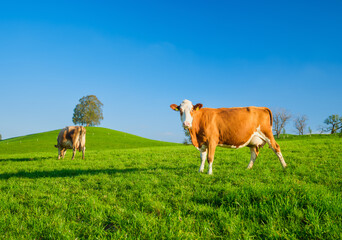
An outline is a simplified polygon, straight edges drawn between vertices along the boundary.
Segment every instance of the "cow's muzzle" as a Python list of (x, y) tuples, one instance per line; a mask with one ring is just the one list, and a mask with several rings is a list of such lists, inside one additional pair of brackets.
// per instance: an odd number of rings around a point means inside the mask
[(183, 121), (183, 126), (186, 130), (187, 129), (191, 127), (191, 123), (186, 121), (184, 123)]

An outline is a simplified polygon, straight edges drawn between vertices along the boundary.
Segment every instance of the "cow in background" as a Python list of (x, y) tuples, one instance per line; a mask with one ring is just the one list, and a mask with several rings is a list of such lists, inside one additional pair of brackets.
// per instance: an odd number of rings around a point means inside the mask
[(251, 158), (247, 168), (251, 169), (259, 153), (259, 148), (264, 146), (267, 143), (277, 156), (284, 169), (286, 164), (279, 147), (274, 138), (272, 131), (273, 116), (270, 110), (265, 107), (249, 107), (227, 108), (201, 108), (204, 106), (199, 103), (194, 106), (190, 100), (184, 100), (180, 105), (172, 104), (170, 106), (174, 111), (179, 111), (183, 127), (189, 131), (193, 145), (201, 152), (201, 165), (199, 171), (203, 172), (206, 159), (208, 161), (209, 167), (208, 174), (212, 174), (212, 168), (216, 147), (221, 146), (238, 149), (246, 146), (250, 148), (251, 154)]
[(86, 131), (86, 129), (82, 126), (70, 126), (62, 129), (59, 133), (57, 140), (57, 145), (54, 146), (59, 149), (58, 150), (58, 159), (63, 158), (64, 158), (67, 149), (73, 149), (73, 151), (72, 160), (73, 160), (77, 149), (80, 153), (82, 150), (82, 159), (84, 159), (85, 153)]

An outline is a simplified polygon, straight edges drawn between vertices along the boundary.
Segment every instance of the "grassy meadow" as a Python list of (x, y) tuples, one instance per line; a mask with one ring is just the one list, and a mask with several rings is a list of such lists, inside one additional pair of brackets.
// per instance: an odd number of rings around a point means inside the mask
[(86, 160), (81, 159), (81, 153), (77, 152), (75, 160), (71, 160), (72, 151), (68, 150), (64, 160), (57, 160), (57, 151), (54, 147), (59, 130), (9, 139), (0, 142), (0, 239), (178, 239), (342, 239), (342, 138), (336, 135), (293, 136), (278, 140), (288, 167), (284, 172), (276, 156), (266, 145), (263, 149), (251, 170), (246, 170), (250, 157), (249, 148), (236, 150), (217, 147), (212, 175), (197, 173), (200, 163), (199, 152), (192, 146), (155, 141), (104, 128), (87, 127)]

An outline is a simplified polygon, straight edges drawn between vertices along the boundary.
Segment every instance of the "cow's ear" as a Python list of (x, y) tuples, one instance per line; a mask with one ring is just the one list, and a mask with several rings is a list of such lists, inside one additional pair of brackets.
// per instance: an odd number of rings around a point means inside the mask
[(193, 107), (194, 111), (196, 111), (202, 108), (203, 106), (203, 104), (199, 103), (197, 104)]
[(170, 108), (176, 111), (179, 111), (179, 106), (175, 105), (177, 104), (172, 104), (171, 103)]

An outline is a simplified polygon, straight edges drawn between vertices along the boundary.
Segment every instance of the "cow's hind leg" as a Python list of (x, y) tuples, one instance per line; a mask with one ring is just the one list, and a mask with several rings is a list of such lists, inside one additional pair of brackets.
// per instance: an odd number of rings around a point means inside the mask
[(259, 151), (257, 147), (255, 146), (251, 147), (250, 146), (251, 157), (250, 161), (248, 165), (247, 169), (251, 169), (252, 168), (255, 161), (259, 153)]
[(275, 143), (275, 147), (272, 147), (272, 149), (278, 157), (281, 164), (284, 169), (288, 166), (287, 165), (280, 150), (280, 148), (278, 144), (274, 141)]
[(72, 160), (74, 160), (74, 159), (76, 152), (76, 148), (73, 148)]
[(201, 164), (199, 170), (199, 172), (203, 172), (204, 170), (205, 162), (207, 159), (207, 148), (203, 146), (200, 150), (199, 148), (200, 152), (201, 160)]
[(82, 150), (82, 159), (86, 158), (85, 157), (85, 147), (83, 147)]
[(273, 136), (273, 134), (268, 134), (268, 141), (267, 141), (270, 147), (274, 152), (277, 156), (283, 168), (285, 169), (287, 165), (283, 157), (281, 152), (280, 147), (275, 140)]

